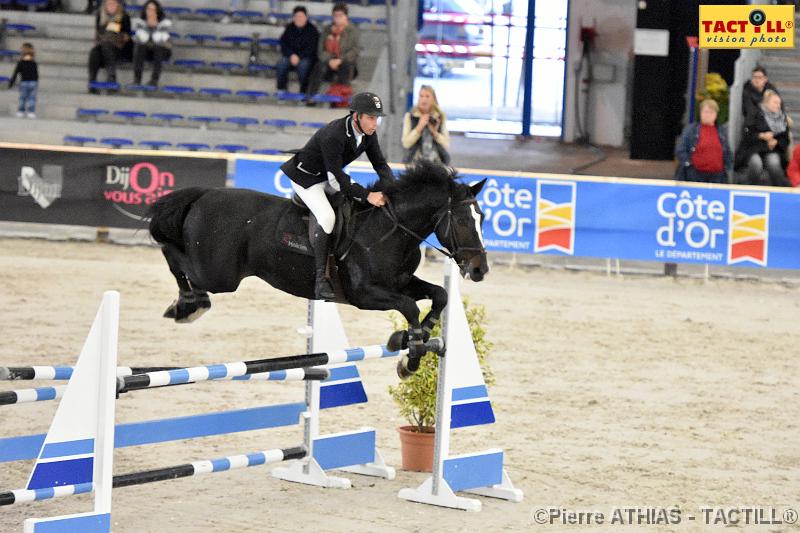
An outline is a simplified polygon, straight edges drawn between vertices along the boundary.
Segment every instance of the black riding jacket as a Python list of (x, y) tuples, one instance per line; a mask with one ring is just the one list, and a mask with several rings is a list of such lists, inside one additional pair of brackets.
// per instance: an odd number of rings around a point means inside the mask
[(365, 188), (351, 180), (350, 176), (343, 171), (344, 167), (366, 152), (368, 157), (380, 180), (378, 190), (384, 189), (385, 185), (395, 180), (382, 152), (376, 134), (363, 136), (360, 145), (356, 148), (356, 140), (350, 115), (333, 121), (316, 132), (301, 150), (281, 166), (281, 170), (294, 182), (304, 188), (320, 183), (328, 181), (327, 172), (332, 172), (340, 186), (340, 190), (348, 197), (366, 202), (368, 192)]

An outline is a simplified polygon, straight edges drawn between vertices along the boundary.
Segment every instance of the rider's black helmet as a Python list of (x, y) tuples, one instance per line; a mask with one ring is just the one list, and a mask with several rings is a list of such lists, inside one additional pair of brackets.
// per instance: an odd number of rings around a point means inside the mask
[(380, 98), (376, 94), (369, 92), (363, 92), (355, 95), (351, 98), (349, 107), (351, 111), (371, 115), (369, 116), (380, 117), (385, 116), (383, 105)]

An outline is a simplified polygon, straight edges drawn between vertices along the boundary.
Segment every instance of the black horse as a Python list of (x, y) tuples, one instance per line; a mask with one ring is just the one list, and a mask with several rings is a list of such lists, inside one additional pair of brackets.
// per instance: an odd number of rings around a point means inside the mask
[[(464, 276), (479, 282), (489, 270), (481, 231), (483, 215), (475, 198), (486, 180), (472, 186), (457, 182), (452, 171), (440, 165), (423, 162), (409, 167), (399, 179), (383, 189), (389, 200), (386, 208), (355, 207), (336, 245), (336, 267), (339, 291), (347, 303), (368, 310), (398, 310), (409, 323), (409, 332), (396, 332), (389, 341), (393, 349), (408, 346), (410, 355), (398, 364), (398, 373), (405, 378), (416, 370), (433, 327), (447, 303), (447, 294), (444, 288), (420, 279), (413, 274), (421, 261), (420, 244), (423, 238), (434, 232), (442, 245), (448, 249)], [(164, 316), (188, 323), (210, 308), (208, 293), (234, 292), (245, 277), (257, 276), (276, 288), (302, 298), (313, 299), (315, 275), (313, 259), (307, 247), (307, 211), (286, 199), (249, 190), (186, 188), (162, 197), (151, 208), (150, 234), (162, 246), (162, 250), (179, 287), (179, 298), (167, 310)], [(416, 300), (432, 299), (432, 309), (420, 323)]]

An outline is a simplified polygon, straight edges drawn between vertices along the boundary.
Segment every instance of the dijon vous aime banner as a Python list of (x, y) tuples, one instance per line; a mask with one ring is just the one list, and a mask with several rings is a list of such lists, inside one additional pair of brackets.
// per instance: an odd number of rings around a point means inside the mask
[[(790, 189), (693, 185), (667, 181), (621, 180), (585, 177), (524, 174), (501, 175), (469, 170), (461, 173), (465, 181), (472, 182), (488, 178), (478, 200), (486, 216), (483, 227), (487, 250), (522, 253), (539, 253), (593, 257), (790, 269), (800, 269), (800, 194)], [(279, 172), (280, 161), (240, 160), (236, 164), (236, 185), (289, 197), (291, 193), (290, 181)], [(346, 169), (356, 181), (366, 185), (377, 178), (369, 166), (357, 163)]]

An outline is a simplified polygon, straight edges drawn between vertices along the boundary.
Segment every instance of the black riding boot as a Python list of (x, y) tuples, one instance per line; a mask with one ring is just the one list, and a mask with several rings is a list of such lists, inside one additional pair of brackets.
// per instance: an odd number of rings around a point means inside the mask
[(314, 252), (315, 270), (316, 279), (315, 284), (315, 297), (319, 300), (333, 300), (335, 296), (333, 289), (330, 283), (326, 278), (326, 270), (328, 255), (328, 246), (330, 237), (315, 221), (311, 223), (310, 240)]

